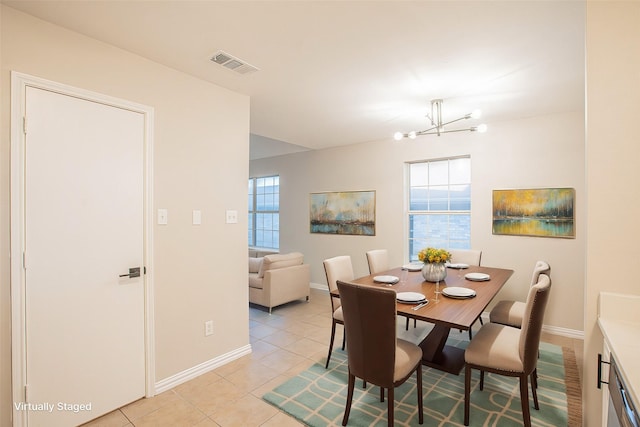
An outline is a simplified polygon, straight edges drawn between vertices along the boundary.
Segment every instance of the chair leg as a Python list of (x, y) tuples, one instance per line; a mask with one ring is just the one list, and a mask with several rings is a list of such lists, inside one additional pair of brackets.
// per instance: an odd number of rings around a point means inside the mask
[(342, 426), (346, 426), (348, 421), (349, 416), (352, 403), (355, 381), (355, 376), (349, 373), (348, 384), (348, 391), (346, 404), (345, 411), (342, 423)]
[(385, 398), (384, 387), (380, 387), (380, 402), (384, 402)]
[[(406, 317), (406, 324), (405, 328), (408, 332), (409, 326), (409, 319), (410, 321), (409, 317)], [(414, 328), (418, 327), (417, 326), (417, 321), (418, 320), (414, 319)]]
[(537, 387), (538, 389), (538, 384), (537, 380), (538, 378), (537, 371), (537, 367), (536, 367), (533, 372), (532, 375), (532, 382), (536, 389)]
[(325, 369), (328, 369), (328, 367), (330, 360), (333, 347), (335, 332), (336, 327), (336, 323), (332, 321), (332, 327), (329, 348)]
[(534, 408), (537, 410), (539, 410), (539, 405), (537, 395), (537, 390), (536, 392), (537, 385), (533, 384), (537, 381), (534, 380), (535, 377), (534, 376), (535, 371), (533, 372), (531, 376), (532, 381), (531, 382), (532, 395), (534, 402)]
[(423, 408), (423, 400), (422, 377), (422, 362), (419, 362), (416, 372), (417, 380), (418, 407), (419, 415), (419, 424), (423, 424), (424, 419)]
[(394, 388), (393, 386), (389, 388), (388, 395), (388, 427), (393, 427), (394, 425)]
[(345, 350), (346, 338), (346, 331), (343, 330), (343, 335), (342, 348), (343, 352)]
[(464, 400), (465, 398), (464, 405), (464, 425), (467, 426), (469, 425), (470, 395), (471, 373), (471, 368), (468, 364), (465, 367), (465, 392), (464, 390), (465, 395)]
[(523, 417), (524, 427), (531, 427), (530, 411), (529, 407), (528, 396), (528, 376), (525, 374), (521, 374), (519, 380), (520, 378), (520, 386), (521, 402)]
[(483, 389), (484, 383), (484, 371), (481, 370), (480, 373), (480, 379), (479, 388), (482, 392)]

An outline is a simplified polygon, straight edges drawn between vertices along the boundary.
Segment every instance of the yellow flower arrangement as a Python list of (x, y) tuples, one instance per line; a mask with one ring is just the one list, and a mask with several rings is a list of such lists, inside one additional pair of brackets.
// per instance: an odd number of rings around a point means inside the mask
[(421, 262), (428, 263), (443, 263), (451, 259), (451, 253), (444, 249), (438, 249), (429, 247), (421, 250), (418, 254), (418, 258)]

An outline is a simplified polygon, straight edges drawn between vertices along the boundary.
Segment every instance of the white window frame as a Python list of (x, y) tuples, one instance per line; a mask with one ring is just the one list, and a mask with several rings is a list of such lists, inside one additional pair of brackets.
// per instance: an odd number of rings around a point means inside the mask
[[(471, 177), (471, 155), (460, 156), (416, 161), (406, 163), (405, 186), (405, 216), (406, 224), (405, 228), (406, 236), (405, 240), (406, 244), (406, 258), (410, 261), (417, 261), (417, 252), (415, 247), (412, 255), (412, 241), (414, 238), (411, 234), (411, 218), (415, 215), (435, 216), (442, 215), (453, 216), (460, 215), (468, 216), (469, 220), (469, 228), (467, 238), (452, 239), (452, 233), (450, 227), (451, 221), (447, 222), (446, 240), (446, 244), (431, 244), (427, 241), (422, 245), (426, 246), (435, 246), (442, 247), (446, 249), (469, 249), (471, 246), (471, 214), (472, 210), (471, 197), (472, 180)], [(448, 163), (448, 175), (446, 185), (450, 191), (451, 186), (462, 185), (468, 185), (469, 197), (469, 209), (451, 209), (451, 193), (448, 193), (447, 199), (448, 209), (444, 210), (417, 209), (412, 211), (411, 206), (411, 192), (413, 188), (423, 186), (412, 186), (411, 177), (411, 166), (417, 164), (431, 164), (445, 161)], [(451, 162), (459, 159), (468, 159), (469, 163), (469, 181), (451, 184), (450, 167)], [(430, 188), (429, 182), (425, 187)], [(418, 250), (422, 248), (421, 244)]]
[[(279, 189), (280, 183), (280, 179), (279, 175), (271, 175), (267, 176), (258, 176), (249, 178), (249, 185), (253, 186), (251, 208), (248, 213), (249, 217), (248, 240), (249, 247), (258, 247), (270, 249), (279, 249), (279, 219), (280, 193)], [(257, 210), (258, 202), (257, 204), (258, 197), (257, 184), (258, 180), (274, 178), (278, 180), (278, 193), (268, 193), (271, 194), (277, 194), (278, 202), (277, 204), (278, 208), (277, 210)], [(270, 228), (269, 230), (274, 233), (277, 233), (277, 238), (273, 239), (274, 244), (270, 246), (264, 245), (257, 245), (257, 235), (258, 227), (256, 219), (258, 214), (276, 214), (278, 217), (278, 224), (277, 228)]]

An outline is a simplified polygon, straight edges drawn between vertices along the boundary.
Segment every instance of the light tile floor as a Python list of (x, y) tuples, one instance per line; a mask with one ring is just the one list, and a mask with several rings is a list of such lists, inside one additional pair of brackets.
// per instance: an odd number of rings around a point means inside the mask
[[(272, 315), (260, 308), (250, 307), (250, 338), (252, 353), (150, 399), (142, 399), (86, 424), (92, 427), (150, 426), (247, 427), (259, 426), (286, 427), (303, 425), (260, 399), (266, 392), (318, 361), (324, 363), (328, 348), (331, 323), (330, 302), (327, 292), (312, 288), (309, 302), (294, 302), (275, 309)], [(543, 334), (543, 341), (574, 348), (581, 377), (582, 373), (582, 340)], [(408, 333), (404, 331), (404, 320), (400, 320), (399, 331), (410, 339), (419, 340), (428, 331), (423, 327), (411, 328)], [(338, 326), (334, 347), (339, 349), (342, 342), (342, 328)], [(477, 321), (473, 328), (481, 327)]]

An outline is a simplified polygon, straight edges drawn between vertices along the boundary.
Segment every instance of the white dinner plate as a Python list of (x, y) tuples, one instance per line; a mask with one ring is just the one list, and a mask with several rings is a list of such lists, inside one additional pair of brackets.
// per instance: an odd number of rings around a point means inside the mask
[(402, 266), (403, 269), (410, 271), (420, 271), (422, 268), (424, 264), (422, 263), (410, 263)]
[(392, 284), (399, 282), (399, 278), (395, 276), (387, 275), (383, 275), (381, 276), (376, 276), (372, 279), (376, 282)]
[(469, 273), (465, 275), (465, 278), (469, 280), (476, 281), (485, 281), (490, 280), (490, 276), (487, 274), (473, 272), (475, 273)]
[(468, 264), (460, 263), (446, 263), (446, 265), (448, 268), (459, 269), (464, 269), (469, 268), (469, 266)]
[(425, 295), (415, 292), (401, 292), (397, 293), (397, 300), (401, 302), (408, 303), (416, 303), (425, 301), (426, 299)]
[(450, 297), (457, 298), (470, 298), (476, 296), (475, 290), (467, 288), (461, 287), (445, 287), (442, 291), (443, 295)]

